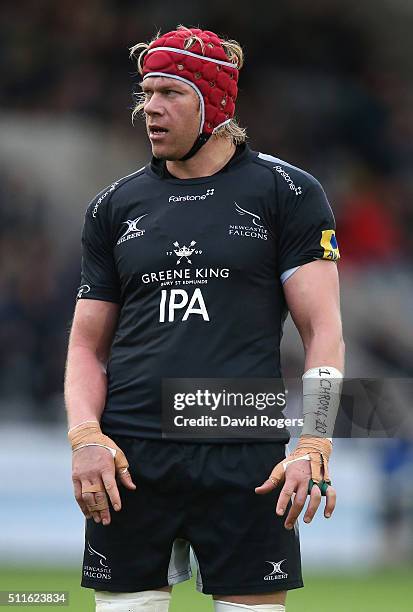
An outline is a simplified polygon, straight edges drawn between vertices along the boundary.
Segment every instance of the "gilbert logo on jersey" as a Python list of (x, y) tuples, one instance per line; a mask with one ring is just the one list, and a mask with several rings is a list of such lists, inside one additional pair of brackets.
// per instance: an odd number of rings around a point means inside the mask
[(138, 228), (138, 224), (143, 218), (147, 216), (148, 213), (146, 213), (133, 220), (128, 220), (122, 223), (128, 226), (124, 233), (119, 239), (116, 244), (118, 245), (133, 238), (136, 238), (141, 236), (145, 233), (145, 229)]
[(320, 242), (320, 244), (323, 249), (323, 258), (331, 260), (336, 261), (340, 259), (340, 255), (337, 241), (334, 230), (323, 230)]

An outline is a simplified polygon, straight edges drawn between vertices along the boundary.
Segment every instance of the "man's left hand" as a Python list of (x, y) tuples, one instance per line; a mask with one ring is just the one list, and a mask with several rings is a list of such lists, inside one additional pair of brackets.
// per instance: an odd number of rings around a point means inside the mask
[[(287, 507), (289, 501), (292, 500), (292, 505), (286, 519), (284, 525), (286, 529), (292, 529), (305, 504), (307, 498), (309, 482), (311, 478), (311, 472), (310, 461), (304, 459), (295, 462), (288, 465), (285, 471), (285, 481), (277, 502), (276, 511), (277, 515), (283, 516)], [(319, 486), (314, 485), (311, 490), (310, 498), (304, 516), (304, 522), (310, 523), (316, 513), (321, 501), (321, 492)], [(329, 518), (333, 513), (336, 503), (336, 493), (333, 487), (329, 485), (326, 492), (326, 502), (324, 510), (324, 514), (325, 518)], [(266, 494), (272, 492), (278, 485), (279, 478), (273, 478), (274, 469), (268, 480), (254, 490), (258, 494)], [(272, 477), (275, 482), (271, 481)]]

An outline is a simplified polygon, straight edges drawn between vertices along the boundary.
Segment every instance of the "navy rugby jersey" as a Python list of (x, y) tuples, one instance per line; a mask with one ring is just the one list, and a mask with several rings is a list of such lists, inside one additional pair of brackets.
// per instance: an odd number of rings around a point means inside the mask
[(120, 304), (120, 315), (107, 369), (108, 389), (101, 425), (106, 434), (160, 438), (161, 384), (163, 378), (280, 378), (280, 341), (287, 310), (282, 283), (295, 268), (317, 259), (338, 260), (334, 217), (322, 187), (311, 175), (274, 157), (252, 151), (247, 145), (240, 145), (231, 161), (213, 176), (181, 180), (169, 175), (164, 162), (154, 159), (145, 167), (105, 188), (90, 204), (86, 213), (82, 239), (83, 248), (82, 277), (78, 298), (110, 301)]

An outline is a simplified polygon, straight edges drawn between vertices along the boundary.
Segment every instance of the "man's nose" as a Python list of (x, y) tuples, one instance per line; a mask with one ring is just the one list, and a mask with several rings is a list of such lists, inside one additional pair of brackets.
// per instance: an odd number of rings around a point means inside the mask
[(151, 96), (151, 97), (146, 103), (145, 101), (144, 107), (143, 109), (145, 113), (150, 115), (153, 114), (162, 114), (163, 112), (163, 107), (161, 103), (160, 96), (155, 93)]

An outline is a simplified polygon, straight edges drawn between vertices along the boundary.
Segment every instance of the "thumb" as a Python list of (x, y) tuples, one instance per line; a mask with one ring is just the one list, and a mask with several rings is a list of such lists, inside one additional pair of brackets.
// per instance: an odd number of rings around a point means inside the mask
[(136, 489), (136, 484), (133, 482), (132, 477), (129, 472), (128, 468), (124, 468), (118, 472), (119, 478), (124, 487), (128, 489), (132, 489), (132, 490)]
[(136, 489), (136, 486), (133, 481), (129, 471), (128, 468), (122, 468), (124, 469), (118, 471), (118, 475), (121, 482), (125, 487), (132, 490)]
[(136, 486), (133, 482), (129, 470), (129, 464), (123, 451), (118, 447), (117, 448), (115, 458), (115, 466), (117, 474), (121, 482), (126, 488), (134, 490)]
[(271, 480), (268, 479), (261, 485), (255, 488), (255, 493), (258, 494), (267, 494), (273, 491), (276, 487), (278, 485), (278, 481), (277, 480), (275, 485)]
[(267, 494), (274, 490), (278, 485), (285, 477), (285, 473), (283, 463), (281, 460), (275, 467), (272, 471), (268, 479), (260, 486), (255, 488), (255, 493), (260, 494)]

